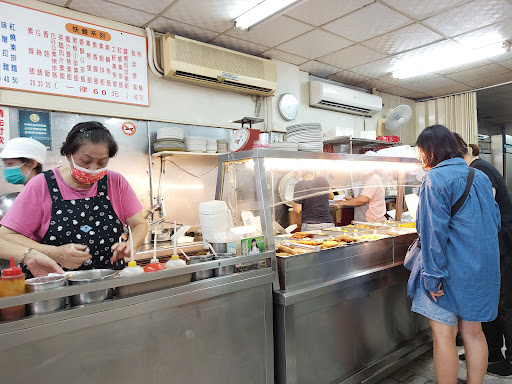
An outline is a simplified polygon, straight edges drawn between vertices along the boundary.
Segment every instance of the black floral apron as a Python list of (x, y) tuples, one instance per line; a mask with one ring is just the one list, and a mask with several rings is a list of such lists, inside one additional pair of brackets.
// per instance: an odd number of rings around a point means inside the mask
[[(115, 212), (108, 196), (108, 190), (107, 175), (98, 182), (97, 195), (93, 197), (74, 200), (64, 200), (59, 189), (55, 175), (52, 170), (44, 172), (52, 201), (52, 212), (49, 227), (40, 244), (58, 246), (71, 243), (83, 244), (89, 247), (92, 258), (86, 261), (76, 270), (101, 269), (121, 269), (126, 266), (123, 259), (112, 264), (110, 260), (113, 253), (111, 249), (112, 245), (119, 241), (119, 237), (123, 232), (123, 224)], [(24, 268), (24, 272), (29, 275), (29, 271)]]

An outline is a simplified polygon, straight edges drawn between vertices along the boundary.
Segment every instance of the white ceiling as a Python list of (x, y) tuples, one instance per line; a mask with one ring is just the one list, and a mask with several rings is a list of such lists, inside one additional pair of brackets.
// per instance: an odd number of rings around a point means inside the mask
[(391, 70), (400, 60), (435, 50), (440, 47), (454, 47), (460, 44), (468, 44), (476, 47), (481, 42), (489, 43), (512, 39), (512, 0), (304, 0), (281, 15), (276, 16), (254, 27), (249, 32), (233, 28), (233, 20), (262, 0), (42, 0), (47, 2), (97, 16), (141, 27), (148, 26), (159, 32), (168, 32), (258, 56), (289, 62), (314, 75), (364, 88), (376, 88), (382, 91), (415, 99), (445, 95), (512, 81), (512, 52), (474, 63), (418, 77), (400, 80), (391, 76)]

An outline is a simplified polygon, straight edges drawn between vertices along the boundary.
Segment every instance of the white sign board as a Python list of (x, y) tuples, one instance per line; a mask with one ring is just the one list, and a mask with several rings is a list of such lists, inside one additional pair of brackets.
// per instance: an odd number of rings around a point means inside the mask
[(110, 29), (13, 4), (0, 0), (0, 88), (4, 88), (73, 97), (92, 99), (145, 106), (149, 105), (148, 95), (147, 46), (147, 37)]
[(6, 145), (10, 138), (9, 123), (9, 108), (0, 106), (0, 148), (2, 148)]

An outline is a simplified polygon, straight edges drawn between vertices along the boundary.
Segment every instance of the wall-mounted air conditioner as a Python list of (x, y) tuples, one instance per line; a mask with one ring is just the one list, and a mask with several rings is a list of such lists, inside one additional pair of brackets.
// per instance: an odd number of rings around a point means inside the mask
[(382, 108), (382, 98), (379, 96), (354, 90), (352, 89), (318, 81), (309, 81), (310, 93), (310, 106), (325, 109), (353, 114), (369, 116), (378, 113)]
[(277, 85), (277, 71), (276, 64), (271, 60), (260, 58), (223, 48), (174, 35), (168, 33), (163, 36), (163, 50), (164, 76), (168, 78), (205, 86), (231, 91), (268, 96), (275, 92)]

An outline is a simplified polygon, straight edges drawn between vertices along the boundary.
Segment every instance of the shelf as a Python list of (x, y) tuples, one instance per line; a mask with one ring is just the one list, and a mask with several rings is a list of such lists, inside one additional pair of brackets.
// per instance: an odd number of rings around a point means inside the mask
[(379, 145), (390, 146), (403, 145), (403, 142), (391, 142), (385, 141), (375, 140), (360, 138), (353, 138), (349, 136), (343, 136), (332, 139), (324, 140), (323, 143), (326, 144), (348, 144), (352, 143), (353, 146), (364, 146)]
[(224, 154), (229, 152), (221, 153), (200, 153), (196, 152), (174, 151), (162, 151), (160, 152), (156, 152), (151, 155), (153, 157), (157, 157), (178, 156), (185, 156), (183, 157), (192, 156), (213, 156), (217, 157)]

